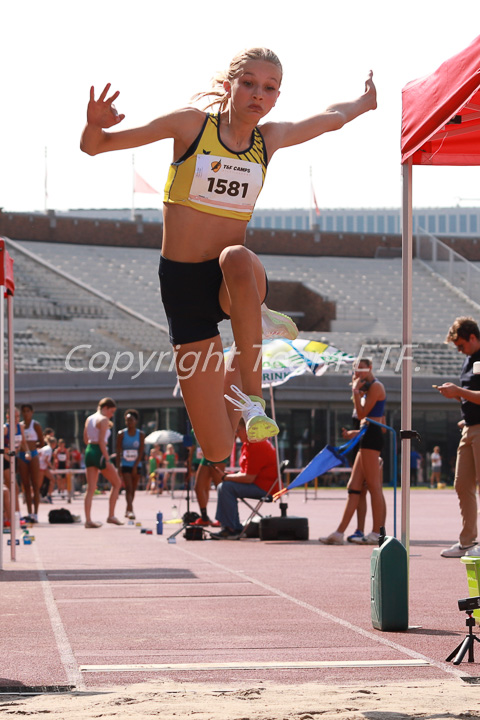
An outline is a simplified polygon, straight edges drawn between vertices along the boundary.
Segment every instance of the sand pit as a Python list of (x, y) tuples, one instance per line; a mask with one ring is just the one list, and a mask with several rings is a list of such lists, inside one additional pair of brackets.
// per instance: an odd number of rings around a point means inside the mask
[(279, 685), (266, 682), (235, 684), (228, 687), (155, 681), (122, 687), (91, 689), (83, 693), (30, 696), (3, 696), (0, 700), (0, 718), (30, 715), (73, 720), (89, 720), (94, 718), (143, 719), (163, 717), (194, 718), (198, 720), (331, 720), (401, 720), (409, 718), (480, 718), (480, 687), (457, 679), (443, 681), (405, 682), (394, 684), (341, 685), (337, 686), (310, 683), (298, 685)]

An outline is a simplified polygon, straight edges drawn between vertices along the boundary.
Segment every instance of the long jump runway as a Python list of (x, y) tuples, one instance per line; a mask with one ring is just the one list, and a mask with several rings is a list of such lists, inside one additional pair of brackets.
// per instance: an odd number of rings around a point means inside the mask
[[(42, 505), (33, 545), (17, 547), (17, 560), (12, 563), (4, 534), (0, 625), (4, 650), (0, 656), (0, 690), (38, 688), (87, 690), (91, 688), (135, 684), (153, 679), (185, 683), (226, 683), (264, 680), (287, 684), (318, 682), (323, 684), (416, 681), (480, 677), (480, 643), (475, 662), (454, 666), (444, 660), (466, 635), (465, 614), (458, 611), (457, 600), (468, 595), (465, 568), (458, 559), (441, 559), (439, 551), (457, 539), (459, 516), (454, 490), (414, 489), (411, 500), (410, 629), (404, 633), (385, 633), (373, 629), (370, 617), (370, 546), (322, 546), (317, 537), (334, 529), (344, 508), (345, 489), (321, 489), (306, 502), (302, 491), (288, 496), (289, 514), (309, 517), (310, 538), (309, 542), (262, 542), (258, 540), (190, 542), (180, 532), (174, 545), (166, 539), (179, 525), (165, 523), (163, 535), (140, 533), (143, 527), (155, 530), (155, 514), (161, 509), (166, 520), (186, 509), (184, 496), (158, 498), (138, 492), (135, 507), (142, 528), (132, 525), (87, 530), (81, 525), (48, 525), (49, 505)], [(94, 519), (105, 519), (107, 512), (107, 495), (94, 498)], [(389, 523), (387, 531), (392, 535), (392, 491), (388, 489)], [(80, 497), (68, 506), (74, 513), (84, 515)], [(120, 496), (117, 515), (123, 516), (125, 499)], [(278, 505), (268, 506), (270, 514), (279, 514)], [(210, 513), (214, 517), (215, 492)]]

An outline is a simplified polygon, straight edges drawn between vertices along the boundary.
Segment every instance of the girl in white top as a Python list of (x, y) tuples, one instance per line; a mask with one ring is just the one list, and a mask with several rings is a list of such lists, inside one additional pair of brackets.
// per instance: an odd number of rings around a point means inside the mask
[(99, 470), (112, 485), (109, 501), (109, 515), (106, 522), (117, 525), (123, 525), (123, 523), (115, 517), (115, 506), (120, 491), (121, 481), (116, 469), (110, 460), (107, 447), (107, 442), (111, 432), (112, 423), (110, 419), (114, 416), (116, 409), (116, 404), (114, 400), (108, 397), (100, 400), (97, 411), (86, 419), (84, 430), (84, 441), (86, 445), (85, 458), (87, 486), (87, 491), (85, 497), (85, 528), (100, 528), (103, 523), (91, 521), (91, 509), (93, 496), (97, 487)]
[(23, 432), (28, 448), (27, 452), (20, 451), (19, 455), (18, 464), (19, 473), (21, 478), (25, 501), (29, 517), (32, 522), (38, 522), (38, 509), (40, 501), (40, 473), (38, 453), (38, 449), (44, 446), (43, 432), (40, 425), (33, 417), (33, 406), (30, 404), (24, 404), (20, 407), (23, 420), (21, 424), (23, 428)]
[(433, 488), (441, 482), (441, 475), (442, 459), (440, 453), (440, 446), (435, 446), (431, 455), (431, 466), (430, 487)]

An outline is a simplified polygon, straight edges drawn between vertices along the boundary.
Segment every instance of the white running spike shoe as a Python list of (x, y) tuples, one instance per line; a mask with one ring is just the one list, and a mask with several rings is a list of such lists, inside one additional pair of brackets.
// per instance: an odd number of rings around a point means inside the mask
[(229, 401), (241, 412), (246, 425), (247, 437), (250, 442), (258, 442), (274, 436), (278, 434), (279, 430), (278, 426), (275, 421), (267, 417), (265, 413), (265, 401), (261, 398), (257, 396), (244, 394), (237, 386), (232, 385), (231, 389), (238, 397), (238, 399), (225, 394), (225, 398)]
[(298, 335), (298, 328), (291, 318), (286, 315), (270, 309), (263, 303), (261, 307), (262, 331), (263, 339), (285, 338), (291, 340), (295, 340)]

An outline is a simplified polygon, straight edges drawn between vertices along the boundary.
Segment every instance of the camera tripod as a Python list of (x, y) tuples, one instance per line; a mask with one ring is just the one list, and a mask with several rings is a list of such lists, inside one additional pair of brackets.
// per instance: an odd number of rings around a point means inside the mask
[(466, 621), (466, 625), (468, 628), (468, 633), (462, 641), (446, 659), (446, 663), (453, 659), (453, 665), (459, 665), (468, 651), (468, 663), (474, 663), (474, 642), (476, 641), (480, 642), (480, 639), (474, 635), (472, 629), (475, 625), (475, 620), (472, 616), (473, 614), (473, 610), (466, 610), (468, 617)]

